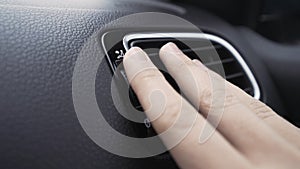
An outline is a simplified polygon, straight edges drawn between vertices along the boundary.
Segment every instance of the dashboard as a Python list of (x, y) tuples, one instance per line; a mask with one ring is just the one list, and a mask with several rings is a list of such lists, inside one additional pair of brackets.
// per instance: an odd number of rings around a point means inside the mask
[[(97, 145), (82, 126), (84, 122), (78, 120), (78, 115), (74, 104), (75, 100), (83, 95), (74, 93), (74, 75), (78, 62), (83, 62), (80, 66), (80, 72), (86, 72), (84, 77), (79, 76), (76, 80), (94, 91), (95, 98), (104, 118), (112, 128), (121, 133), (132, 136), (136, 136), (138, 132), (148, 132), (140, 130), (145, 126), (137, 126), (119, 114), (113, 103), (113, 99), (111, 95), (111, 83), (114, 71), (112, 64), (113, 60), (109, 51), (119, 55), (116, 51), (126, 50), (123, 45), (124, 36), (128, 38), (127, 45), (132, 41), (143, 40), (150, 34), (150, 38), (156, 40), (155, 45), (159, 44), (156, 37), (157, 33), (167, 33), (166, 39), (177, 38), (175, 32), (182, 34), (187, 38), (188, 33), (195, 32), (196, 28), (206, 35), (220, 39), (237, 53), (239, 60), (247, 67), (242, 69), (249, 79), (255, 79), (255, 84), (250, 83), (253, 96), (267, 104), (281, 116), (287, 119), (296, 125), (300, 126), (300, 114), (298, 108), (300, 97), (300, 80), (299, 76), (300, 68), (300, 48), (298, 44), (287, 44), (274, 41), (254, 30), (251, 26), (233, 23), (208, 8), (178, 1), (173, 2), (149, 0), (143, 1), (130, 0), (112, 1), (107, 0), (95, 1), (91, 0), (87, 1), (42, 1), (0, 0), (0, 108), (1, 112), (0, 125), (0, 150), (0, 168), (83, 168), (87, 169), (104, 168), (177, 168), (176, 164), (167, 153), (148, 158), (128, 158), (112, 154)], [(170, 21), (162, 22), (155, 20), (156, 25), (143, 25), (135, 20), (129, 19), (125, 23), (119, 24), (113, 21), (125, 16), (146, 12), (155, 12), (175, 16), (191, 23), (193, 27), (184, 26)], [(110, 42), (111, 37), (103, 41), (103, 36), (112, 30), (122, 32), (112, 34), (117, 41)], [(116, 43), (121, 43), (121, 48), (111, 50)], [(142, 38), (132, 38), (132, 34), (143, 34)], [(94, 76), (94, 80), (88, 81), (88, 76)], [(105, 58), (102, 63), (97, 59), (101, 57)], [(217, 47), (214, 40), (210, 39), (213, 45)], [(93, 130), (93, 134), (102, 130)], [(91, 102), (87, 102), (85, 106), (89, 106)], [(113, 141), (108, 138), (106, 142)]]

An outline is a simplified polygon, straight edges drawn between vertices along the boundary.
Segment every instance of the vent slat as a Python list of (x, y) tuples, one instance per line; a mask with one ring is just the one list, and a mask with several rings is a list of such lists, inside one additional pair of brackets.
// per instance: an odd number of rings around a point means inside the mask
[(209, 66), (211, 66), (221, 64), (230, 63), (228, 62), (233, 62), (236, 60), (233, 58), (226, 58), (228, 59), (223, 59), (219, 61), (214, 61), (206, 63), (204, 63), (204, 65)]
[(184, 53), (192, 59), (201, 59), (204, 65), (205, 65), (212, 70), (219, 74), (225, 74), (225, 79), (242, 89), (249, 94), (253, 95), (254, 90), (250, 81), (244, 70), (237, 60), (227, 48), (218, 43), (214, 42), (210, 45), (202, 42), (204, 41), (199, 39), (199, 43), (197, 40), (193, 39), (193, 45), (191, 48), (187, 46), (187, 42), (191, 42), (191, 39), (185, 39), (181, 41), (176, 40), (172, 39), (153, 39), (149, 40), (138, 40), (131, 44), (131, 46), (138, 46), (145, 50), (147, 54), (148, 54), (155, 65), (163, 65), (159, 60), (158, 54), (159, 52), (159, 48), (170, 40), (176, 44)]
[(210, 45), (212, 46), (198, 47), (200, 48), (187, 49), (183, 49), (181, 50), (185, 53), (194, 52), (198, 52), (210, 50), (217, 50), (222, 48), (222, 46), (220, 45)]
[(250, 87), (243, 89), (245, 92), (249, 92), (253, 91), (251, 87)]
[(227, 75), (226, 74), (226, 79), (229, 80), (235, 78), (241, 77), (245, 75), (244, 74), (243, 72), (238, 72), (238, 73)]

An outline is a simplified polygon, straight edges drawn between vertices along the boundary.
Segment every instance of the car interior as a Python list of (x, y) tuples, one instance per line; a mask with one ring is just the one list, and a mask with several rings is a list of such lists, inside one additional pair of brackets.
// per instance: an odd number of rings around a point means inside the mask
[[(149, 123), (139, 123), (128, 120), (117, 111), (112, 94), (112, 78), (120, 85), (128, 85), (122, 62), (124, 54), (132, 47), (136, 46), (144, 49), (157, 66), (163, 65), (158, 58), (158, 50), (166, 43), (173, 42), (189, 57), (193, 59), (199, 58), (209, 68), (221, 75), (227, 80), (240, 88), (256, 99), (260, 100), (269, 106), (281, 116), (300, 128), (300, 113), (298, 109), (300, 97), (300, 56), (300, 1), (290, 0), (158, 0), (0, 0), (0, 108), (1, 112), (0, 143), (0, 168), (11, 169), (28, 168), (32, 169), (69, 168), (82, 168), (87, 169), (106, 168), (113, 169), (168, 168), (178, 168), (168, 151), (151, 157), (137, 158), (122, 157), (109, 152), (94, 142), (88, 132), (100, 132), (101, 130), (86, 131), (77, 111), (76, 99), (88, 99), (80, 90), (76, 91), (77, 83), (94, 91), (93, 95), (105, 120), (115, 130), (130, 137), (143, 138), (155, 136), (155, 132)], [(116, 91), (130, 99), (120, 97), (121, 102), (132, 106), (137, 110), (144, 111), (130, 86), (128, 90)], [(162, 71), (169, 83), (180, 93), (180, 90), (173, 78), (166, 72)], [(84, 110), (88, 109), (91, 104), (86, 104)], [(83, 73), (80, 77), (76, 72)], [(106, 138), (107, 142), (114, 141)], [(135, 152), (135, 147), (130, 148)]]

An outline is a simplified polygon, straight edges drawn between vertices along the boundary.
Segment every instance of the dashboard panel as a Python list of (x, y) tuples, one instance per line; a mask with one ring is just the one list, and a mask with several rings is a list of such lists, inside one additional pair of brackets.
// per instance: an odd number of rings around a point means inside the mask
[[(195, 25), (204, 32), (216, 35), (230, 43), (241, 55), (251, 70), (256, 79), (261, 91), (260, 99), (271, 107), (282, 116), (299, 125), (300, 115), (297, 111), (297, 102), (300, 98), (298, 87), (300, 83), (298, 76), (300, 60), (297, 56), (300, 51), (298, 46), (288, 46), (276, 43), (266, 39), (247, 27), (239, 27), (231, 25), (213, 14), (196, 7), (183, 4), (176, 5), (165, 2), (148, 1), (144, 3), (137, 1), (111, 1), (102, 4), (81, 6), (74, 3), (61, 1), (56, 3), (43, 4), (38, 1), (20, 1), (0, 0), (0, 70), (1, 84), (0, 100), (1, 116), (0, 121), (1, 149), (0, 168), (84, 168), (88, 169), (101, 168), (177, 168), (175, 162), (168, 156), (159, 156), (140, 159), (125, 158), (110, 153), (96, 145), (83, 130), (77, 118), (73, 104), (72, 87), (72, 80), (75, 64), (86, 43), (95, 32), (105, 32), (107, 23), (126, 15), (141, 12), (162, 12), (182, 17)], [(107, 62), (102, 62), (96, 72), (95, 93), (103, 115), (110, 125), (118, 131), (129, 134), (137, 132), (131, 127), (132, 123), (120, 116), (113, 105), (110, 91), (112, 75), (111, 68)], [(91, 55), (96, 57), (105, 53), (99, 41), (92, 41), (88, 49)], [(83, 65), (83, 69), (88, 69), (90, 65)]]

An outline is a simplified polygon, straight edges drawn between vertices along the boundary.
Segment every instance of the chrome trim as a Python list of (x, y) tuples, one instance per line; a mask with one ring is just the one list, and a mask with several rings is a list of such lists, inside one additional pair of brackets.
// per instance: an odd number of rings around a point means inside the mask
[(245, 72), (251, 83), (254, 91), (254, 96), (252, 96), (256, 99), (260, 99), (261, 95), (261, 93), (257, 82), (253, 74), (248, 66), (242, 57), (239, 53), (230, 43), (223, 39), (217, 36), (211, 34), (203, 33), (178, 33), (174, 32), (172, 33), (134, 33), (124, 36), (123, 40), (123, 44), (126, 51), (128, 51), (130, 47), (129, 46), (128, 42), (135, 39), (142, 39), (163, 38), (181, 38), (202, 39), (207, 39), (211, 41), (216, 42), (222, 45), (230, 51), (230, 52), (236, 59), (240, 64)]
[(110, 58), (108, 54), (108, 50), (107, 50), (105, 45), (104, 38), (104, 37), (109, 33), (107, 32), (103, 34), (101, 38), (101, 42), (103, 50), (104, 50), (105, 55), (107, 58), (111, 67), (113, 70), (114, 71), (115, 71), (115, 67)]

